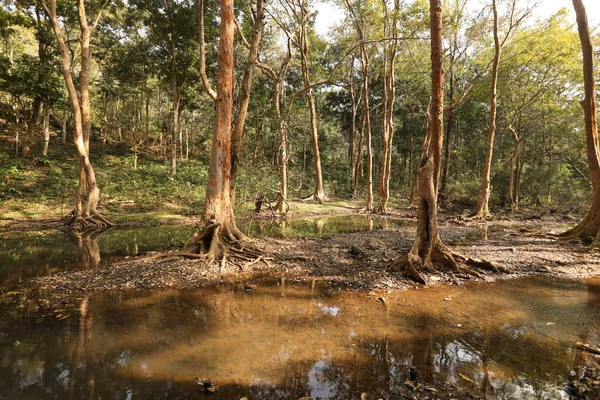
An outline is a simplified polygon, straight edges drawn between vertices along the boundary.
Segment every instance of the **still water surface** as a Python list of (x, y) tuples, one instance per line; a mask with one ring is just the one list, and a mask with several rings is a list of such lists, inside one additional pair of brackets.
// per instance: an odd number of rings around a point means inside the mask
[[(89, 232), (77, 235), (70, 233), (46, 232), (6, 233), (0, 235), (0, 285), (6, 286), (25, 278), (46, 275), (58, 271), (68, 271), (88, 269), (100, 265), (106, 265), (128, 256), (133, 256), (149, 252), (181, 247), (192, 235), (196, 228), (192, 226), (180, 225), (178, 226), (159, 226), (124, 229), (113, 229), (102, 232)], [(411, 220), (398, 220), (358, 215), (333, 215), (282, 221), (276, 221), (265, 219), (240, 219), (238, 226), (251, 237), (303, 237), (326, 236), (338, 233), (348, 233), (380, 228), (410, 224)]]
[[(305, 395), (315, 399), (359, 399), (363, 392), (371, 399), (397, 391), (411, 375), (428, 384), (447, 383), (494, 398), (513, 399), (567, 398), (562, 387), (572, 367), (594, 361), (574, 348), (578, 340), (600, 347), (600, 279), (586, 282), (540, 278), (530, 278), (461, 286), (439, 286), (386, 294), (384, 303), (375, 296), (334, 290), (322, 282), (302, 283), (276, 281), (259, 284), (251, 293), (241, 284), (225, 284), (187, 291), (163, 290), (115, 294), (98, 294), (76, 300), (77, 307), (42, 316), (33, 302), (15, 295), (13, 304), (0, 305), (0, 399), (146, 399), (155, 398), (268, 399), (297, 399)], [(206, 377), (221, 388), (213, 394), (203, 393), (193, 380)]]

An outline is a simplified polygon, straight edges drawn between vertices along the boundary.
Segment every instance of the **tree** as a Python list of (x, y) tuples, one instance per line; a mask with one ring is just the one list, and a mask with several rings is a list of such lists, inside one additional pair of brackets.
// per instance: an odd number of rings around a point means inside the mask
[(232, 179), (231, 170), (232, 165), (231, 148), (232, 125), (233, 119), (233, 58), (235, 21), (233, 0), (221, 0), (220, 21), (220, 34), (218, 54), (217, 80), (214, 129), (209, 162), (209, 172), (204, 207), (202, 215), (203, 227), (188, 240), (183, 249), (184, 252), (205, 254), (210, 262), (221, 256), (224, 263), (227, 253), (227, 243), (238, 244), (246, 238), (236, 225), (233, 209), (232, 199), (230, 195)]
[(289, 9), (292, 13), (298, 24), (298, 28), (295, 32), (296, 34), (295, 41), (300, 51), (300, 63), (302, 71), (302, 81), (304, 84), (304, 93), (310, 116), (310, 141), (312, 146), (313, 154), (314, 171), (315, 185), (313, 193), (307, 200), (313, 200), (321, 203), (328, 200), (323, 187), (323, 174), (321, 171), (321, 155), (319, 149), (319, 133), (317, 125), (317, 111), (315, 107), (315, 100), (312, 93), (312, 85), (308, 68), (308, 54), (309, 44), (308, 40), (309, 20), (310, 17), (308, 0), (295, 0), (288, 2)]
[[(387, 212), (387, 205), (389, 200), (390, 194), (391, 164), (392, 158), (392, 144), (394, 129), (393, 121), (395, 94), (395, 64), (398, 42), (398, 26), (399, 0), (394, 0), (394, 6), (391, 19), (391, 29), (392, 39), (390, 44), (384, 47), (388, 65), (383, 67), (387, 69), (385, 74), (384, 91), (384, 99), (385, 103), (384, 108), (384, 121), (382, 143), (383, 147), (382, 152), (380, 178), (379, 197), (380, 201), (379, 210), (383, 213)], [(387, 5), (384, 0), (383, 5), (387, 21)]]
[(594, 240), (595, 245), (599, 243), (600, 221), (600, 161), (596, 113), (596, 92), (594, 70), (594, 50), (591, 42), (586, 11), (582, 0), (573, 0), (583, 57), (584, 89), (585, 94), (584, 99), (581, 103), (584, 111), (587, 156), (592, 188), (592, 204), (585, 218), (573, 228), (562, 234), (562, 237), (575, 239)]
[(491, 183), (491, 171), (496, 129), (497, 99), (497, 85), (501, 51), (513, 31), (529, 13), (531, 9), (526, 9), (522, 14), (516, 15), (517, 0), (510, 0), (509, 11), (509, 23), (503, 39), (501, 40), (499, 34), (499, 24), (497, 4), (497, 0), (492, 0), (493, 24), (494, 46), (494, 55), (492, 69), (490, 96), (490, 109), (489, 120), (488, 143), (482, 178), (482, 188), (473, 217), (481, 218), (490, 216), (489, 205), (489, 200), (492, 188)]
[(363, 136), (367, 151), (367, 180), (366, 184), (367, 196), (367, 203), (366, 207), (367, 211), (373, 211), (373, 165), (372, 142), (369, 99), (370, 94), (369, 83), (369, 77), (371, 73), (370, 62), (370, 57), (365, 43), (368, 39), (366, 32), (366, 18), (365, 14), (370, 11), (371, 3), (367, 1), (364, 5), (365, 9), (359, 9), (360, 5), (355, 8), (351, 4), (349, 0), (346, 0), (346, 5), (357, 33), (357, 38), (359, 42), (360, 60), (362, 80), (361, 90), (362, 102), (362, 134), (359, 146), (357, 160), (355, 164), (356, 170), (353, 172), (356, 185), (358, 183), (359, 169), (361, 166)]
[(62, 71), (72, 109), (74, 132), (73, 134), (79, 157), (79, 184), (75, 200), (75, 208), (68, 223), (73, 229), (84, 229), (94, 225), (98, 227), (113, 225), (97, 211), (100, 191), (97, 184), (94, 170), (89, 158), (89, 144), (91, 125), (91, 117), (89, 91), (89, 78), (91, 57), (90, 46), (90, 38), (101, 18), (103, 9), (107, 4), (103, 3), (97, 11), (96, 17), (91, 27), (88, 23), (84, 1), (78, 0), (77, 7), (80, 32), (80, 44), (81, 48), (80, 61), (79, 94), (75, 87), (71, 71), (71, 59), (60, 26), (57, 11), (57, 0), (40, 0), (45, 12), (50, 21), (57, 40), (59, 55), (61, 61)]
[(437, 203), (438, 183), (440, 174), (443, 136), (443, 117), (444, 79), (442, 63), (442, 11), (440, 0), (430, 0), (430, 16), (432, 77), (431, 100), (428, 115), (428, 132), (424, 148), (419, 163), (417, 183), (418, 187), (419, 201), (417, 216), (417, 236), (413, 245), (408, 254), (407, 273), (421, 283), (426, 283), (418, 271), (423, 267), (428, 267), (437, 262), (450, 265), (456, 271), (458, 267), (451, 250), (440, 240), (437, 217)]
[(288, 36), (287, 45), (287, 52), (277, 69), (272, 68), (264, 64), (258, 64), (262, 71), (272, 80), (274, 85), (272, 102), (275, 115), (279, 139), (279, 187), (280, 187), (275, 208), (277, 212), (284, 213), (288, 211), (286, 207), (288, 188), (288, 145), (288, 125), (283, 113), (285, 106), (285, 77), (292, 59), (291, 44), (291, 40)]

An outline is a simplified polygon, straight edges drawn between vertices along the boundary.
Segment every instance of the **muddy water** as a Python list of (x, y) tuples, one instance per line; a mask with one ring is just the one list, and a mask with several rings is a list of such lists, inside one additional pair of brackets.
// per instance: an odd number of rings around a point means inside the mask
[[(105, 265), (127, 256), (133, 256), (152, 251), (162, 251), (166, 249), (179, 247), (190, 238), (195, 230), (193, 226), (157, 226), (131, 229), (114, 229), (102, 232), (89, 232), (79, 235), (56, 232), (35, 232), (8, 234), (0, 234), (0, 285), (8, 285), (25, 278), (50, 274), (56, 271), (89, 269), (99, 265)], [(337, 233), (346, 233), (404, 225), (411, 222), (406, 220), (397, 220), (357, 215), (334, 215), (284, 221), (244, 219), (239, 222), (239, 227), (251, 237), (307, 237), (331, 235)]]
[[(210, 398), (215, 399), (297, 399), (305, 395), (315, 399), (359, 399), (364, 392), (369, 400), (406, 390), (405, 381), (411, 378), (426, 385), (447, 383), (491, 398), (516, 399), (567, 398), (562, 386), (572, 367), (594, 361), (574, 347), (578, 340), (600, 347), (600, 280), (586, 282), (530, 278), (457, 287), (437, 287), (386, 294), (384, 303), (373, 296), (331, 289), (321, 283), (289, 283), (280, 281), (259, 285), (250, 293), (243, 284), (228, 284), (191, 291), (159, 291), (96, 295), (79, 299), (77, 308), (61, 310), (42, 316), (36, 305), (40, 302), (14, 297), (15, 304), (0, 305), (0, 399), (84, 399)], [(204, 393), (193, 381), (197, 378), (207, 378), (220, 388), (213, 394)]]

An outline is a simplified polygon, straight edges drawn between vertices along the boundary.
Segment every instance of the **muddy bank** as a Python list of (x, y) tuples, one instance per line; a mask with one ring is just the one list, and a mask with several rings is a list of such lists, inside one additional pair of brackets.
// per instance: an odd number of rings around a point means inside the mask
[[(323, 280), (338, 288), (371, 291), (401, 290), (416, 284), (405, 277), (393, 261), (409, 250), (414, 238), (414, 219), (406, 219), (406, 226), (388, 228), (383, 219), (374, 223), (373, 230), (313, 239), (283, 239), (261, 238), (252, 240), (264, 253), (259, 259), (238, 260), (208, 265), (202, 260), (185, 258), (168, 254), (144, 254), (115, 263), (82, 271), (61, 272), (20, 282), (16, 289), (35, 289), (55, 298), (67, 298), (75, 295), (103, 291), (167, 288), (183, 289), (200, 287), (208, 283), (226, 280), (239, 281), (259, 280), (263, 277), (283, 276), (291, 280)], [(442, 239), (455, 251), (469, 257), (488, 260), (497, 263), (509, 272), (501, 273), (466, 268), (455, 274), (448, 269), (425, 270), (423, 275), (429, 284), (461, 284), (471, 281), (503, 279), (536, 274), (566, 278), (582, 278), (600, 275), (600, 258), (589, 251), (589, 247), (577, 243), (558, 240), (553, 236), (567, 227), (563, 219), (498, 220), (481, 222), (466, 222), (459, 219), (449, 219), (441, 224)]]

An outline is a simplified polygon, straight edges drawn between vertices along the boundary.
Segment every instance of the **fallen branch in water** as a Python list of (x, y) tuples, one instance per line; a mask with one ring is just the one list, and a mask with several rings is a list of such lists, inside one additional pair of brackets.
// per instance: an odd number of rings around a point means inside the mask
[(595, 354), (600, 355), (600, 349), (592, 347), (586, 344), (580, 343), (582, 342), (577, 342), (576, 344), (577, 348), (581, 349), (581, 350), (589, 352)]

